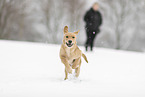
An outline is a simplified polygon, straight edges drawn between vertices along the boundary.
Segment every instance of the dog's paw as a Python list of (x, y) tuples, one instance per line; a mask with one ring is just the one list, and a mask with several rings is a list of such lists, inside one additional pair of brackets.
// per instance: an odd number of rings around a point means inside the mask
[(67, 80), (69, 78), (64, 78), (64, 80)]

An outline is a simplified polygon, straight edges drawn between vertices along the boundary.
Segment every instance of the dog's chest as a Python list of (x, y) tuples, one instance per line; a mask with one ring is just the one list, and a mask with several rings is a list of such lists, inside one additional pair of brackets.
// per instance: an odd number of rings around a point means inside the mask
[(69, 58), (71, 55), (71, 51), (69, 49), (65, 51), (67, 52), (66, 53)]
[(70, 50), (66, 50), (67, 56), (68, 56), (68, 60), (69, 64), (72, 64), (73, 62), (72, 54)]

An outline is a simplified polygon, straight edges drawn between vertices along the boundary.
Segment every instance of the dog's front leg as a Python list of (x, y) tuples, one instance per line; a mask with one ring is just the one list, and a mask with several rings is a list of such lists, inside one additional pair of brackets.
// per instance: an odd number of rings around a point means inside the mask
[(63, 80), (67, 80), (68, 78), (68, 73), (65, 67), (65, 79)]
[(66, 58), (65, 57), (61, 57), (61, 60), (62, 62), (65, 66), (67, 72), (71, 74), (72, 74), (72, 69), (69, 64)]
[(76, 75), (74, 76), (78, 77), (80, 73), (81, 60), (80, 58), (79, 67), (78, 66), (75, 70)]
[(75, 59), (74, 64), (73, 62), (72, 68), (75, 69), (77, 68), (81, 59), (82, 58), (77, 58), (79, 59)]

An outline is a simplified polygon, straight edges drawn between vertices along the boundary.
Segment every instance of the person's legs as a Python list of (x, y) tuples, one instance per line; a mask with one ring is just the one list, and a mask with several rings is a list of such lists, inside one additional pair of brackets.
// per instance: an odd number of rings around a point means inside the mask
[(88, 28), (86, 28), (86, 32), (87, 38), (85, 45), (86, 51), (88, 50), (88, 46), (90, 45), (90, 32)]
[(91, 44), (90, 42), (91, 51), (93, 51), (94, 41), (97, 34), (97, 32), (95, 31), (93, 31), (91, 37)]
[(87, 39), (85, 44), (86, 52), (88, 50), (89, 42), (89, 37), (87, 35)]
[(96, 34), (92, 36), (91, 42), (90, 46), (92, 52), (93, 50), (94, 39), (96, 35)]

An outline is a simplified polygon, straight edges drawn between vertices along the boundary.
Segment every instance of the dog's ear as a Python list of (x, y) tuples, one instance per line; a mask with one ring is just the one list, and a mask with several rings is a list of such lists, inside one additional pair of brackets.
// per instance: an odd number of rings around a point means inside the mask
[(78, 34), (80, 30), (77, 31), (73, 33), (77, 35)]
[(64, 34), (68, 33), (68, 26), (65, 26), (64, 29)]

